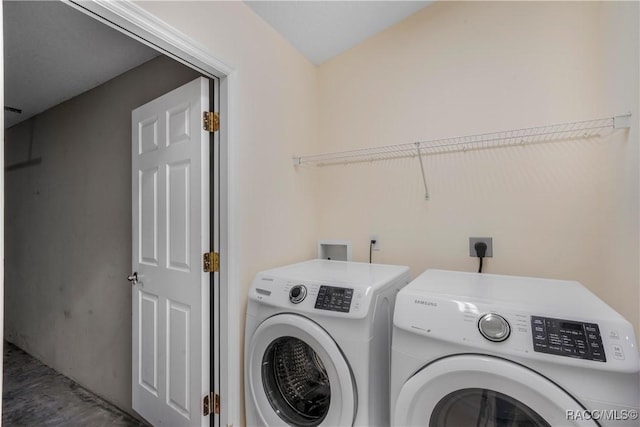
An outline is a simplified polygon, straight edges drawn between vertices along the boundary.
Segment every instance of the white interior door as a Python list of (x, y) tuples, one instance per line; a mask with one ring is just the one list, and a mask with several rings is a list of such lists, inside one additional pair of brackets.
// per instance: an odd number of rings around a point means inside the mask
[(209, 80), (199, 78), (134, 110), (132, 114), (132, 220), (133, 249), (132, 256), (133, 276), (132, 363), (132, 392), (133, 408), (151, 424), (172, 426), (205, 425), (209, 423), (202, 410), (202, 398), (210, 392), (210, 277), (202, 268), (202, 254), (210, 251), (210, 136), (202, 127), (202, 114), (209, 109)]

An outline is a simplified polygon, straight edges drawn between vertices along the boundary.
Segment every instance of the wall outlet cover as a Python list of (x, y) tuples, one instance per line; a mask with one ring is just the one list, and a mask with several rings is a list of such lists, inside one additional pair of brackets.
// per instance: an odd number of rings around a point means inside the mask
[(477, 257), (475, 247), (476, 242), (483, 242), (487, 244), (487, 250), (485, 256), (485, 258), (489, 257), (493, 257), (492, 242), (492, 237), (469, 237), (469, 257)]

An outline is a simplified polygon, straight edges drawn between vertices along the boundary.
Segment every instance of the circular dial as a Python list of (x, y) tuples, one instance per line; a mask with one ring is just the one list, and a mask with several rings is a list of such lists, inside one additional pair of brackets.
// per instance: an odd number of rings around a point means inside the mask
[(303, 285), (296, 285), (291, 288), (291, 289), (289, 293), (289, 298), (292, 303), (297, 304), (303, 301), (305, 298), (307, 294), (307, 290), (305, 286)]
[(510, 326), (507, 320), (498, 314), (492, 313), (487, 313), (480, 317), (478, 324), (478, 328), (481, 334), (487, 339), (494, 342), (501, 342), (507, 339), (510, 334)]

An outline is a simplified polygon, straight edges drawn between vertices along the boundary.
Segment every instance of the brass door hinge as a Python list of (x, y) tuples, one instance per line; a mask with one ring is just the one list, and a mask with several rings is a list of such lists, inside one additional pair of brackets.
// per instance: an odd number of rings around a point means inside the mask
[(216, 393), (215, 395), (214, 393), (214, 413), (218, 415), (220, 414), (220, 395)]
[(213, 414), (220, 414), (220, 398), (219, 394), (215, 393), (208, 393), (203, 399), (203, 416), (207, 416)]
[(219, 130), (220, 121), (219, 120), (219, 114), (216, 112), (209, 112), (205, 111), (203, 114), (203, 129), (209, 132), (215, 132)]
[(219, 271), (219, 253), (215, 252), (209, 252), (204, 254), (203, 255), (203, 271), (210, 273)]

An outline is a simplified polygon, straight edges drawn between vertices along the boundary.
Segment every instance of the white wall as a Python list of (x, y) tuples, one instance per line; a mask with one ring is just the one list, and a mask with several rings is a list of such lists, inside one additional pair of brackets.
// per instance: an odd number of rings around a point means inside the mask
[(42, 159), (42, 164), (6, 173), (6, 214), (5, 339), (17, 345), (55, 369), (125, 410), (131, 412), (131, 285), (125, 280), (131, 271), (131, 110), (197, 77), (196, 72), (161, 56), (102, 85), (7, 130), (5, 146), (7, 164), (12, 165), (27, 159), (30, 140), (33, 145), (33, 157)]
[(374, 253), (375, 262), (408, 264), (416, 275), (430, 267), (470, 271), (477, 269), (477, 260), (468, 256), (468, 236), (493, 236), (494, 257), (485, 261), (485, 272), (579, 280), (640, 328), (639, 313), (638, 188), (638, 3), (546, 2), (439, 2), (319, 67), (320, 152), (338, 151), (597, 118), (631, 111), (634, 115), (634, 128), (601, 138), (425, 157), (425, 168), (432, 200), (424, 201), (418, 159), (393, 160), (366, 164), (327, 167), (317, 170), (303, 170), (303, 174), (318, 175), (319, 238), (336, 238), (352, 240), (355, 260), (367, 261), (370, 234), (378, 235), (380, 251)]

